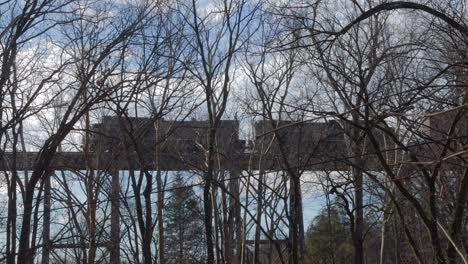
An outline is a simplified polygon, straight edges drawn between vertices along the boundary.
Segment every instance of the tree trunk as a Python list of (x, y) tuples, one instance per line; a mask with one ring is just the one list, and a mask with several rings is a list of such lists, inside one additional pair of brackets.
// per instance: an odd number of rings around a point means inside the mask
[(363, 237), (363, 227), (364, 223), (363, 210), (363, 173), (358, 169), (353, 169), (355, 182), (354, 186), (355, 190), (355, 227), (353, 239), (354, 253), (354, 264), (360, 264), (364, 263)]
[(205, 181), (203, 197), (204, 199), (204, 221), (206, 237), (207, 257), (207, 264), (214, 264), (213, 240), (212, 235), (212, 216), (211, 197), (210, 190), (211, 184), (211, 180), (206, 179)]
[[(158, 264), (165, 264), (165, 258), (164, 254), (165, 250), (164, 239), (164, 235), (163, 212), (164, 202), (163, 200), (164, 196), (162, 182), (160, 162), (160, 144), (156, 144), (156, 164), (157, 172), (156, 170), (157, 198), (157, 210), (158, 232)], [(160, 120), (158, 119), (155, 125), (156, 125), (155, 129), (156, 133), (156, 143), (161, 138), (160, 133)]]
[(222, 178), (220, 184), (222, 188), (221, 195), (221, 202), (223, 217), (222, 235), (223, 247), (222, 251), (224, 254), (224, 263), (232, 263), (232, 247), (231, 242), (233, 241), (230, 237), (230, 232), (231, 228), (229, 224), (231, 223), (230, 218), (232, 217), (229, 210), (228, 206), (225, 181), (226, 177), (226, 171), (222, 171)]
[(257, 203), (256, 222), (257, 222), (255, 230), (254, 251), (254, 262), (255, 264), (259, 264), (260, 262), (259, 258), (260, 246), (259, 241), (260, 243), (260, 228), (262, 212), (263, 202), (263, 185), (264, 171), (261, 169), (259, 173), (258, 187), (257, 190)]
[(143, 263), (148, 264), (152, 264), (151, 243), (153, 231), (152, 214), (151, 200), (152, 182), (152, 176), (149, 172), (145, 172), (146, 178), (146, 185), (144, 193), (145, 205), (145, 229), (143, 237), (143, 243), (142, 247), (143, 255)]
[(211, 193), (215, 190), (210, 190), (212, 186), (213, 182), (213, 176), (214, 160), (213, 160), (216, 129), (211, 123), (211, 126), (209, 130), (207, 142), (208, 143), (208, 147), (206, 159), (206, 163), (207, 165), (205, 175), (205, 181), (203, 197), (204, 197), (204, 219), (206, 239), (207, 255), (207, 264), (214, 264), (214, 253), (213, 230), (213, 218), (212, 197)]
[(230, 176), (229, 185), (230, 194), (229, 199), (229, 211), (228, 224), (229, 228), (228, 235), (228, 239), (230, 242), (229, 254), (229, 258), (233, 264), (237, 264), (240, 263), (241, 241), (242, 224), (241, 220), (241, 216), (240, 204), (238, 204), (239, 198), (239, 179), (240, 173), (238, 169), (231, 169), (229, 172), (229, 178)]
[(50, 178), (51, 178), (53, 174), (51, 174), (45, 179), (44, 188), (44, 195), (43, 208), (44, 212), (43, 219), (43, 225), (42, 236), (43, 246), (41, 263), (44, 264), (48, 264), (49, 262), (49, 255), (51, 247), (50, 242), (50, 218), (51, 196), (51, 187)]
[(110, 238), (111, 242), (110, 249), (110, 264), (120, 264), (120, 188), (119, 175), (119, 171), (112, 171), (111, 174), (111, 225)]
[(217, 187), (213, 181), (213, 183), (211, 189), (211, 200), (213, 212), (214, 230), (214, 248), (216, 255), (216, 263), (222, 263), (224, 262), (220, 251), (219, 245), (222, 245), (222, 241), (221, 243), (219, 236), (220, 232), (219, 220), (218, 215), (219, 217), (219, 210), (217, 204), (217, 197), (216, 199), (217, 191)]
[[(17, 263), (28, 264), (32, 264), (33, 258), (32, 250), (29, 246), (30, 237), (29, 237), (31, 225), (30, 223), (32, 211), (32, 207), (34, 192), (31, 188), (26, 188), (23, 204), (24, 211), (23, 216), (22, 225), (19, 244), (19, 249), (22, 251), (19, 251)], [(29, 183), (27, 187), (30, 187)]]
[(301, 210), (300, 193), (300, 181), (298, 177), (292, 176), (290, 179), (290, 189), (291, 217), (290, 230), (291, 248), (292, 246), (291, 253), (291, 263), (300, 263), (301, 258), (300, 253), (300, 218), (302, 214)]
[(12, 174), (10, 186), (8, 194), (9, 196), (8, 214), (7, 231), (7, 264), (15, 264), (16, 248), (16, 227), (17, 205), (17, 194), (16, 190), (17, 186), (17, 172), (13, 170)]

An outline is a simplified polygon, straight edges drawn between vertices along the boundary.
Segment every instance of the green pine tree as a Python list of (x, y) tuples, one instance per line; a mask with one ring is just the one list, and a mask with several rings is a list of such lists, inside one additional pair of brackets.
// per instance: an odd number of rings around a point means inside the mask
[(182, 264), (197, 263), (204, 263), (205, 257), (203, 216), (199, 201), (192, 187), (187, 187), (187, 184), (180, 173), (176, 173), (175, 177), (167, 206), (164, 214), (166, 226), (165, 229), (165, 239), (167, 263), (178, 263)]
[(352, 259), (353, 250), (352, 243), (349, 233), (345, 213), (337, 207), (333, 206), (332, 207), (323, 209), (320, 213), (314, 220), (309, 227), (306, 236), (306, 240), (307, 256), (309, 263), (326, 264), (330, 263), (339, 264), (350, 263), (350, 259)]

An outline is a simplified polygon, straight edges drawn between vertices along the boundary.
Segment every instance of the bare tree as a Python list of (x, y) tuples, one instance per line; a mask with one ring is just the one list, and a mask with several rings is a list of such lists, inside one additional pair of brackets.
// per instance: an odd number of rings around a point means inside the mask
[(242, 47), (248, 33), (247, 29), (254, 18), (257, 7), (249, 4), (245, 1), (231, 1), (217, 2), (205, 8), (193, 0), (190, 5), (181, 4), (180, 12), (189, 26), (187, 33), (187, 42), (194, 51), (196, 55), (193, 66), (189, 67), (195, 81), (203, 91), (209, 125), (209, 129), (206, 140), (206, 165), (204, 173), (204, 203), (207, 255), (207, 263), (215, 263), (215, 246), (213, 239), (216, 235), (213, 229), (213, 213), (212, 200), (216, 193), (215, 176), (216, 144), (216, 136), (219, 125), (226, 109), (233, 79), (232, 79), (237, 51)]

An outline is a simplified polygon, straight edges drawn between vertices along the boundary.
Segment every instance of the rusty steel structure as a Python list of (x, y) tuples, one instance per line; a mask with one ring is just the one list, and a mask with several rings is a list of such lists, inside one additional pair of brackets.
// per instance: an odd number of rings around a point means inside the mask
[[(109, 247), (112, 263), (119, 263), (120, 224), (119, 220), (119, 171), (138, 170), (186, 171), (191, 170), (204, 172), (206, 159), (207, 135), (209, 127), (208, 121), (176, 121), (164, 120), (156, 122), (149, 118), (130, 118), (124, 119), (108, 116), (92, 127), (89, 153), (77, 152), (56, 152), (49, 170), (106, 170), (112, 178), (112, 217), (110, 241), (99, 246)], [(229, 201), (230, 220), (229, 240), (239, 245), (241, 224), (239, 200), (239, 178), (243, 170), (270, 171), (284, 169), (284, 159), (288, 160), (288, 165), (302, 171), (344, 171), (352, 169), (346, 134), (346, 126), (335, 121), (324, 122), (260, 121), (254, 125), (255, 137), (253, 141), (241, 140), (239, 136), (239, 122), (234, 120), (222, 120), (217, 128), (216, 141), (216, 170), (228, 171), (230, 179), (227, 187), (232, 197)], [(405, 165), (404, 155), (395, 158), (398, 153), (403, 154), (409, 150), (417, 154), (424, 166), (431, 166), (431, 162), (439, 157), (444, 144), (437, 144), (445, 140), (450, 133), (465, 141), (468, 134), (468, 118), (449, 113), (442, 115), (429, 115), (421, 129), (427, 138), (420, 144), (403, 148), (395, 143), (390, 133), (385, 134), (376, 130), (374, 134), (378, 141), (379, 149), (374, 148), (370, 142), (365, 142), (364, 165), (366, 170), (379, 171), (383, 169), (377, 154), (383, 155), (390, 165), (402, 166), (408, 175), (416, 165), (409, 163)], [(3, 152), (0, 159), (0, 171), (24, 171), (33, 170), (38, 152), (16, 153)], [(48, 225), (43, 233), (47, 253), (53, 248), (83, 247), (83, 245), (74, 245), (52, 244), (49, 239), (50, 229)], [(50, 190), (45, 190), (46, 198), (44, 205), (45, 219), (50, 219)], [(464, 150), (454, 144), (445, 156), (455, 155)], [(457, 126), (449, 127), (456, 117), (461, 120)], [(44, 186), (50, 189), (50, 181)], [(458, 162), (452, 164), (459, 166)]]
[[(89, 156), (91, 157), (88, 164), (83, 152), (57, 152), (50, 167), (54, 170), (85, 170), (90, 168), (104, 170), (119, 170), (140, 169), (155, 170), (159, 164), (161, 170), (170, 171), (203, 170), (208, 122), (204, 121), (164, 121), (160, 122), (161, 133), (157, 138), (153, 121), (147, 118), (134, 118), (120, 122), (116, 117), (105, 117), (102, 122), (93, 126)], [(283, 122), (277, 123), (277, 127), (273, 128), (271, 123), (265, 121), (257, 122), (255, 126), (256, 140), (251, 142), (239, 139), (239, 122), (231, 120), (222, 120), (218, 129), (216, 139), (217, 159), (218, 169), (227, 170), (235, 168), (243, 170), (259, 168), (259, 158), (265, 170), (281, 170), (281, 162), (279, 158), (278, 142), (274, 141), (267, 153), (262, 153), (256, 146), (271, 140), (272, 130), (277, 130), (279, 135), (278, 140), (286, 147), (287, 157), (293, 165), (306, 171), (341, 170), (348, 170), (349, 166), (345, 132), (336, 121), (332, 121), (325, 123), (293, 122)], [(16, 153), (4, 152), (0, 161), (0, 170), (16, 170), (21, 171), (33, 169), (38, 152), (20, 152)], [(366, 168), (379, 170), (375, 155), (375, 150), (370, 146), (363, 155), (367, 159)], [(382, 135), (378, 135), (382, 140), (382, 146), (387, 145), (379, 151), (385, 151), (391, 154), (395, 146), (385, 143)], [(160, 145), (160, 164), (155, 163), (156, 145)], [(139, 157), (138, 152), (146, 154)]]

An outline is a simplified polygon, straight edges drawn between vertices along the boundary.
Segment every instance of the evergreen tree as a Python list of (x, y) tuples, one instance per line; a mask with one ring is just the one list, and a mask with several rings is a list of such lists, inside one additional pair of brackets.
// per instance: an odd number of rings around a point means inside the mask
[(318, 216), (314, 220), (309, 227), (306, 236), (307, 257), (310, 263), (324, 264), (332, 263), (336, 264), (340, 263), (349, 263), (353, 253), (352, 242), (349, 233), (345, 213), (334, 205), (329, 208), (324, 208)]
[(176, 173), (174, 181), (164, 216), (166, 225), (165, 243), (166, 247), (166, 263), (176, 263), (180, 264), (199, 263), (205, 263), (204, 235), (203, 216), (199, 201), (192, 187), (186, 187), (186, 183), (180, 173)]

